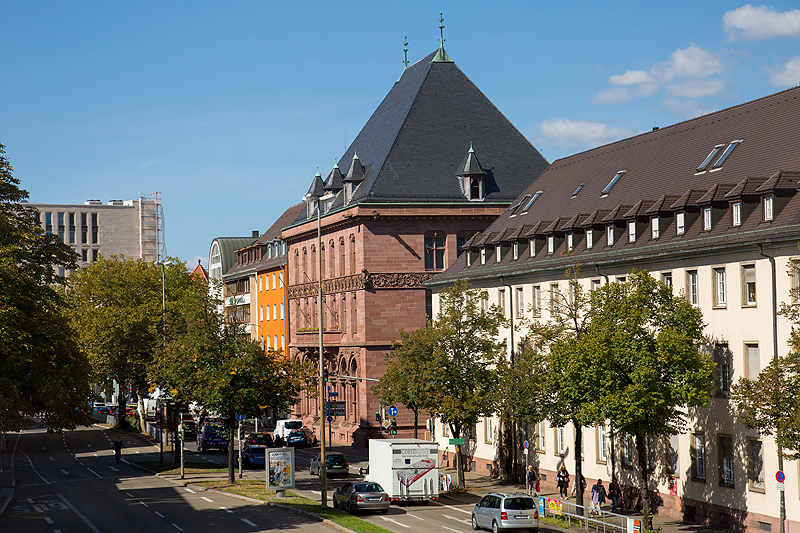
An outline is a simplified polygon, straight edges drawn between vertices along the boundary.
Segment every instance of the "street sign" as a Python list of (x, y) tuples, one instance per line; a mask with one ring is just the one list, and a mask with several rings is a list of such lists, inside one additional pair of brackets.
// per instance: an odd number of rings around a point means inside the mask
[(449, 444), (454, 445), (463, 445), (465, 444), (465, 440), (464, 438), (461, 438), (457, 439), (449, 439)]
[(785, 476), (784, 472), (779, 470), (779, 471), (776, 472), (776, 481), (779, 483), (783, 483), (785, 480)]
[(345, 411), (346, 409), (344, 401), (326, 401), (325, 404), (326, 410), (326, 414), (334, 416), (345, 416)]
[(777, 490), (783, 492), (785, 489), (785, 485), (783, 482), (779, 482), (778, 484), (777, 482)]
[(528, 441), (526, 439), (523, 443), (523, 447), (526, 451), (528, 449), (529, 445)]
[(245, 416), (244, 415), (236, 414), (235, 416), (236, 420), (241, 421), (245, 420)]
[(328, 392), (328, 396), (331, 397), (338, 397), (339, 395), (339, 393), (337, 392)]
[(381, 424), (384, 429), (388, 429), (389, 428), (391, 424), (390, 420), (386, 419), (384, 420), (383, 420), (382, 424)]
[(333, 421), (333, 417), (332, 416), (328, 416), (327, 419), (328, 422), (332, 422)]
[(399, 411), (398, 410), (395, 406), (390, 406), (387, 410), (388, 415), (393, 417), (397, 415)]

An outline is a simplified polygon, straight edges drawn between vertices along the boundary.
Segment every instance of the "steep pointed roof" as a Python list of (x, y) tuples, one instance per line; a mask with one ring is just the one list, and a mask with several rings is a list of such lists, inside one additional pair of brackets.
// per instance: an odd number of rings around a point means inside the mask
[(465, 158), (459, 167), (455, 175), (464, 177), (485, 175), (487, 174), (481, 165), (473, 149), (472, 143), (470, 143), (470, 148)]
[(317, 172), (308, 191), (307, 196), (318, 198), (322, 197), (325, 193), (324, 186), (321, 177), (321, 175)]
[(361, 182), (364, 178), (364, 168), (360, 161), (359, 157), (354, 150), (354, 154), (349, 168), (346, 175), (343, 179), (344, 182)]
[(333, 168), (324, 183), (324, 187), (325, 191), (329, 191), (335, 193), (343, 189), (343, 176), (339, 168), (338, 164), (335, 164)]
[[(463, 193), (463, 184), (457, 176), (459, 166), (464, 160), (464, 149), (472, 142), (480, 154), (481, 168), (486, 172), (483, 203), (511, 203), (549, 164), (535, 147), (527, 140), (453, 62), (432, 62), (435, 52), (408, 66), (339, 160), (340, 168), (352, 168), (351, 162), (357, 153), (363, 172), (363, 180), (347, 204), (364, 203), (470, 203)], [(340, 194), (332, 209), (342, 206)]]

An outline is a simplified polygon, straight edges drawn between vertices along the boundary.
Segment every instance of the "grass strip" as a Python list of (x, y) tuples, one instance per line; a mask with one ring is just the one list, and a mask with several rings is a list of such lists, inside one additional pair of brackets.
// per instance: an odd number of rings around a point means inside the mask
[(312, 513), (349, 529), (357, 533), (391, 533), (390, 531), (342, 511), (327, 507), (323, 510), (320, 506), (320, 502), (303, 497), (287, 491), (285, 498), (275, 498), (276, 491), (266, 489), (265, 481), (249, 480), (240, 480), (233, 484), (229, 484), (226, 480), (199, 481), (195, 484), (211, 489), (234, 494), (278, 504)]
[[(185, 473), (228, 473), (228, 466), (205, 462), (185, 462), (184, 467)], [(174, 468), (172, 462), (146, 461), (137, 461), (136, 464), (155, 472), (169, 474), (180, 474), (180, 467)]]

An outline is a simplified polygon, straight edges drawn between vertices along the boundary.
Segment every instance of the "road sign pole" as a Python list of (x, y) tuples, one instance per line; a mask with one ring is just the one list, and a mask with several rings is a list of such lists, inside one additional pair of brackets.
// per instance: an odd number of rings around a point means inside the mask
[(180, 479), (185, 479), (184, 456), (184, 446), (185, 436), (184, 423), (183, 418), (184, 414), (182, 411), (180, 414), (180, 446), (181, 444), (180, 452), (181, 468)]

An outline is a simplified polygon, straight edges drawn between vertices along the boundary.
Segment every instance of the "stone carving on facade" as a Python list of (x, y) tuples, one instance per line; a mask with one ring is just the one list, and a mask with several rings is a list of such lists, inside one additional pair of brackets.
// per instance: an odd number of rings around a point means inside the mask
[[(324, 294), (334, 294), (366, 289), (420, 288), (433, 274), (428, 273), (370, 273), (365, 269), (359, 274), (323, 280), (322, 285)], [(289, 286), (288, 291), (289, 299), (295, 299), (318, 296), (319, 285), (316, 281)]]

